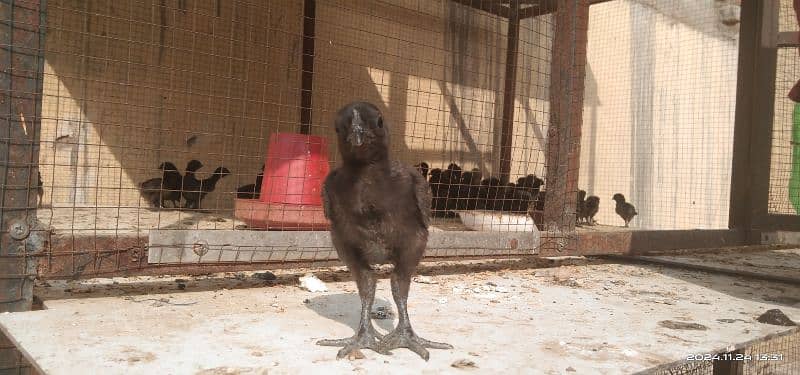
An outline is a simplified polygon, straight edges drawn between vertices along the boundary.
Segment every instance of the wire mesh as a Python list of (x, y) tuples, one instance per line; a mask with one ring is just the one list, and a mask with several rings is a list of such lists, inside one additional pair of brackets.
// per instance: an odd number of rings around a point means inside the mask
[[(727, 229), (728, 221), (733, 134), (736, 97), (740, 6), (737, 1), (641, 0), (618, 0), (591, 6), (588, 51), (588, 58), (579, 186), (587, 195), (600, 198), (595, 220), (604, 226), (625, 227), (625, 218), (631, 218), (630, 227), (637, 229)], [(614, 197), (619, 192), (633, 207), (615, 202)]]
[[(778, 48), (777, 68), (775, 86), (775, 104), (773, 122), (772, 144), (769, 189), (769, 212), (775, 214), (800, 215), (800, 145), (800, 103), (794, 101), (788, 97), (790, 90), (800, 83), (800, 47), (783, 46)], [(781, 0), (779, 11), (779, 30), (786, 32), (800, 32), (800, 27), (797, 14), (793, 8), (793, 0)]]
[[(553, 11), (515, 1), (294, 1), (264, 2), (242, 0), (83, 2), (49, 0), (42, 9), (43, 57), (39, 143), (37, 219), (49, 232), (49, 244), (41, 256), (39, 274), (54, 277), (99, 275), (159, 266), (148, 252), (154, 237), (166, 231), (200, 231), (211, 237), (222, 231), (323, 231), (328, 228), (319, 201), (319, 186), (326, 172), (341, 164), (332, 124), (336, 111), (351, 100), (366, 100), (378, 106), (391, 128), (391, 155), (407, 165), (417, 165), (432, 187), (433, 231), (496, 230), (531, 231), (542, 224), (547, 139), (550, 120), (549, 84), (554, 35)], [(446, 244), (430, 254), (505, 255), (524, 252), (514, 238), (510, 242), (481, 248)], [(231, 255), (241, 263), (283, 261), (290, 258), (253, 259), (258, 250), (275, 248), (241, 243)], [(201, 242), (184, 240), (158, 249), (181, 247), (187, 252), (209, 251)], [(300, 260), (326, 258), (318, 247), (299, 245)]]
[(654, 369), (643, 371), (639, 374), (666, 375), (699, 375), (724, 374), (757, 375), (767, 374), (784, 375), (797, 374), (800, 370), (800, 330), (795, 329), (760, 339), (744, 344), (742, 348), (733, 352), (723, 353), (711, 353), (699, 356), (704, 360), (681, 361), (675, 364), (662, 365)]

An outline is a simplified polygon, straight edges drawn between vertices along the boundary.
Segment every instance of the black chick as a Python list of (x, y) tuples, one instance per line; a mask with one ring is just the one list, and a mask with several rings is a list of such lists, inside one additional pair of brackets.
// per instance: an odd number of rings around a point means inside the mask
[(44, 190), (43, 189), (43, 182), (41, 176), (41, 172), (37, 171), (38, 178), (37, 187), (37, 194), (38, 198), (37, 207), (41, 207), (43, 199)]
[(256, 176), (256, 180), (255, 184), (249, 184), (241, 186), (237, 190), (237, 198), (244, 199), (260, 199), (260, 193), (263, 180), (265, 165), (262, 165), (261, 172)]
[(187, 193), (188, 192), (183, 192), (184, 199), (186, 199), (186, 207), (192, 209), (200, 209), (202, 201), (206, 195), (214, 191), (217, 183), (220, 179), (229, 175), (230, 171), (224, 167), (217, 167), (211, 177), (201, 180), (199, 186), (199, 190)]
[(461, 188), (462, 168), (455, 163), (451, 163), (443, 173), (443, 182), (447, 184), (448, 188), (446, 207), (448, 211), (446, 214), (447, 217), (455, 217), (454, 213), (448, 210), (454, 210), (458, 208), (459, 194)]
[(429, 165), (425, 162), (424, 161), (420, 163), (413, 166), (417, 169), (425, 179), (427, 179), (429, 170)]
[(595, 225), (596, 221), (594, 220), (594, 216), (598, 213), (599, 209), (599, 205), (600, 199), (596, 196), (590, 196), (586, 198), (584, 205), (584, 216), (585, 220), (588, 225)]
[(165, 208), (165, 201), (171, 201), (175, 206), (175, 194), (177, 191), (177, 200), (179, 203), (180, 197), (181, 176), (176, 166), (170, 162), (163, 162), (159, 167), (162, 172), (162, 177), (150, 179), (145, 181), (140, 184), (140, 192), (142, 197), (149, 202), (152, 207), (161, 208)]
[[(407, 308), (407, 301), (411, 278), (426, 248), (431, 217), (431, 195), (429, 186), (417, 171), (389, 158), (388, 128), (376, 106), (363, 102), (354, 102), (337, 111), (335, 123), (339, 148), (344, 165), (330, 172), (321, 188), (325, 215), (331, 222), (331, 239), (340, 259), (345, 263), (355, 279), (361, 301), (361, 311), (359, 327), (353, 337), (334, 340), (320, 340), (317, 344), (327, 346), (342, 346), (337, 355), (340, 359), (365, 347), (385, 354), (395, 348), (406, 347), (427, 360), (430, 355), (425, 348), (452, 349), (450, 344), (433, 342), (417, 336), (410, 324)], [(376, 284), (376, 278), (372, 265), (392, 263), (391, 288), (398, 313), (399, 324), (392, 332), (381, 338), (372, 325), (371, 314)]]
[(187, 163), (184, 175), (182, 179), (182, 183), (181, 194), (186, 201), (183, 207), (185, 208), (189, 208), (190, 199), (194, 198), (196, 193), (200, 192), (201, 181), (196, 178), (196, 172), (204, 166), (199, 160), (192, 160)]
[(586, 215), (585, 202), (586, 195), (586, 191), (582, 190), (577, 191), (576, 212), (576, 219), (578, 224), (581, 224), (585, 222)]
[(623, 194), (617, 193), (611, 198), (616, 202), (616, 206), (615, 210), (618, 215), (625, 221), (625, 227), (628, 227), (630, 222), (638, 213), (633, 205), (627, 202)]

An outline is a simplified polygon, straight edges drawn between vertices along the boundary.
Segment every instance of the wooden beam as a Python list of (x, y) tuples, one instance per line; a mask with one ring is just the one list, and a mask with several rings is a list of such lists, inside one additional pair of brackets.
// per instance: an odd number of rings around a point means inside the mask
[(785, 48), (800, 47), (800, 32), (794, 31), (796, 32), (781, 32), (778, 34), (777, 47), (780, 48)]
[(44, 19), (43, 3), (36, 1), (3, 1), (0, 12), (0, 64), (3, 68), (0, 72), (0, 312), (29, 311), (32, 305), (33, 278), (36, 270), (36, 262), (30, 255), (41, 251), (44, 244), (40, 236), (36, 219), (38, 162), (42, 81), (44, 61), (42, 53), (44, 41), (44, 28), (40, 26)]
[(503, 184), (508, 183), (510, 178), (513, 136), (513, 126), (516, 91), (516, 80), (520, 24), (519, 19), (519, 0), (512, 0), (511, 5), (511, 16), (508, 23), (506, 61), (505, 60), (504, 93), (503, 99), (500, 158), (499, 178)]
[(456, 3), (470, 7), (479, 10), (501, 17), (505, 18), (509, 18), (510, 14), (509, 7), (503, 6), (498, 2), (495, 3), (487, 1), (481, 0), (450, 0)]
[(304, 13), (303, 34), (302, 57), (301, 90), (300, 123), (301, 121), (300, 134), (310, 134), (312, 119), (312, 110), (313, 80), (315, 45), (315, 22), (316, 0), (304, 0)]
[[(520, 19), (524, 19), (532, 17), (535, 17), (555, 12), (557, 9), (557, 0), (540, 0), (536, 1), (526, 2), (532, 6), (524, 8), (520, 11)], [(591, 5), (607, 2), (612, 0), (590, 0), (589, 3)]]
[(563, 233), (563, 238), (555, 243), (556, 248), (560, 251), (576, 247), (574, 235), (576, 219), (575, 212), (578, 176), (584, 91), (584, 84), (586, 72), (586, 56), (588, 37), (589, 0), (558, 0), (558, 11), (555, 15), (555, 28), (552, 52), (550, 87), (550, 120), (546, 153), (546, 195), (544, 211), (544, 227), (547, 232)]

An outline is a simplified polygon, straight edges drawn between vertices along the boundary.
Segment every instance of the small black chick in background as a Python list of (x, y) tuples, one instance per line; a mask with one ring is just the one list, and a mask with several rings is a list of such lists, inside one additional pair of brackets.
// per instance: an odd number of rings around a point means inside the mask
[(633, 205), (627, 202), (623, 194), (617, 193), (611, 198), (616, 202), (616, 206), (615, 210), (618, 215), (625, 221), (625, 227), (628, 227), (630, 222), (638, 213)]
[(596, 221), (594, 220), (594, 216), (598, 213), (599, 209), (599, 205), (600, 199), (596, 196), (590, 196), (586, 198), (584, 205), (584, 210), (585, 220), (588, 225), (596, 225)]
[[(389, 158), (389, 130), (378, 108), (367, 102), (356, 102), (347, 105), (338, 111), (334, 122), (343, 165), (328, 174), (322, 188), (324, 214), (331, 222), (331, 239), (340, 259), (345, 263), (355, 279), (361, 301), (360, 325), (352, 338), (317, 341), (318, 345), (344, 347), (336, 354), (339, 358), (359, 354), (359, 349), (368, 348), (380, 353), (386, 353), (395, 348), (406, 347), (428, 361), (429, 354), (426, 348), (451, 349), (451, 345), (427, 340), (420, 337), (413, 330), (409, 320), (407, 302), (411, 279), (426, 249), (431, 215), (431, 195), (429, 186), (417, 171)], [(398, 325), (394, 330), (382, 338), (375, 330), (371, 320), (371, 313), (376, 285), (376, 278), (372, 265), (392, 263), (391, 288), (398, 314)]]
[[(204, 166), (200, 161), (196, 160), (192, 160), (187, 163), (187, 165), (185, 169), (185, 173), (182, 179), (181, 195), (185, 198), (195, 192), (199, 192), (200, 190), (201, 181), (196, 178), (196, 172)], [(188, 208), (188, 200), (184, 204), (183, 208)]]
[(413, 166), (420, 172), (423, 177), (423, 178), (427, 179), (429, 170), (429, 165), (425, 162), (424, 161), (420, 163)]
[(172, 201), (175, 205), (174, 197), (174, 193), (178, 192), (178, 203), (180, 199), (181, 176), (176, 166), (170, 162), (164, 162), (160, 164), (159, 169), (162, 170), (162, 177), (150, 179), (145, 181), (140, 184), (140, 194), (153, 208), (165, 208), (165, 201)]
[(242, 199), (259, 199), (263, 180), (265, 165), (262, 165), (261, 172), (256, 176), (256, 180), (255, 184), (249, 184), (241, 186), (237, 190), (237, 198)]
[(581, 224), (584, 223), (586, 218), (585, 199), (587, 193), (583, 190), (579, 190), (577, 193), (576, 210), (576, 214), (577, 224)]
[(37, 171), (38, 178), (37, 187), (37, 194), (38, 198), (37, 207), (41, 207), (43, 199), (44, 190), (43, 189), (43, 182), (41, 176), (41, 172)]
[(230, 175), (230, 171), (224, 167), (216, 168), (211, 177), (204, 179), (199, 182), (199, 190), (186, 193), (188, 192), (183, 192), (184, 199), (186, 200), (186, 207), (192, 209), (200, 209), (202, 201), (207, 195), (215, 190), (216, 185), (220, 179), (229, 175)]

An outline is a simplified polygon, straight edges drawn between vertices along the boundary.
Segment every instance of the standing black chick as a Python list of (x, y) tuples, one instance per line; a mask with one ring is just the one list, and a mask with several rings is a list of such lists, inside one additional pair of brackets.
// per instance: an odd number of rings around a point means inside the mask
[(37, 187), (37, 194), (38, 198), (37, 207), (41, 207), (43, 198), (44, 191), (43, 188), (43, 182), (41, 176), (41, 172), (37, 171), (38, 178)]
[(586, 218), (585, 199), (587, 193), (583, 190), (579, 190), (577, 193), (576, 210), (576, 215), (577, 223), (580, 224), (584, 223)]
[(249, 184), (241, 186), (237, 190), (237, 198), (244, 199), (260, 199), (260, 193), (263, 180), (265, 165), (262, 165), (261, 172), (256, 176), (256, 180), (255, 184)]
[(187, 163), (184, 175), (182, 181), (181, 195), (187, 200), (184, 205), (184, 208), (187, 208), (189, 201), (187, 197), (191, 195), (200, 191), (201, 181), (197, 179), (195, 173), (204, 166), (200, 161), (196, 160), (192, 160)]
[(600, 199), (596, 196), (589, 196), (584, 203), (584, 219), (588, 225), (595, 225), (596, 223), (593, 217), (598, 213), (599, 209), (599, 203)]
[(150, 179), (145, 181), (140, 184), (140, 192), (142, 197), (149, 202), (151, 206), (159, 208), (165, 208), (165, 201), (172, 201), (175, 205), (175, 192), (177, 192), (177, 201), (180, 202), (180, 196), (181, 176), (176, 166), (170, 162), (163, 162), (159, 167), (162, 172), (162, 177)]
[(211, 177), (199, 181), (199, 187), (197, 190), (188, 192), (184, 191), (183, 196), (186, 201), (186, 208), (195, 209), (200, 209), (202, 201), (206, 195), (214, 191), (217, 183), (220, 179), (230, 174), (230, 171), (224, 167), (217, 167)]
[[(429, 341), (418, 336), (411, 327), (407, 309), (407, 300), (411, 278), (426, 248), (430, 221), (431, 196), (429, 186), (418, 172), (388, 158), (388, 129), (378, 108), (367, 102), (354, 102), (339, 110), (335, 122), (339, 148), (344, 165), (330, 172), (323, 185), (322, 194), (325, 215), (331, 222), (331, 240), (339, 256), (353, 275), (357, 284), (361, 301), (360, 327), (352, 338), (317, 341), (319, 345), (344, 347), (337, 353), (339, 358), (357, 353), (362, 348), (368, 348), (384, 354), (395, 348), (406, 347), (426, 360), (430, 357), (426, 348), (451, 349), (452, 345)], [(399, 321), (395, 330), (381, 338), (372, 325), (371, 312), (377, 279), (371, 265), (392, 263), (391, 288), (397, 308)]]
[(625, 196), (617, 192), (612, 199), (616, 202), (616, 206), (615, 210), (618, 215), (625, 221), (625, 227), (628, 227), (629, 222), (638, 214), (634, 206), (626, 201)]

